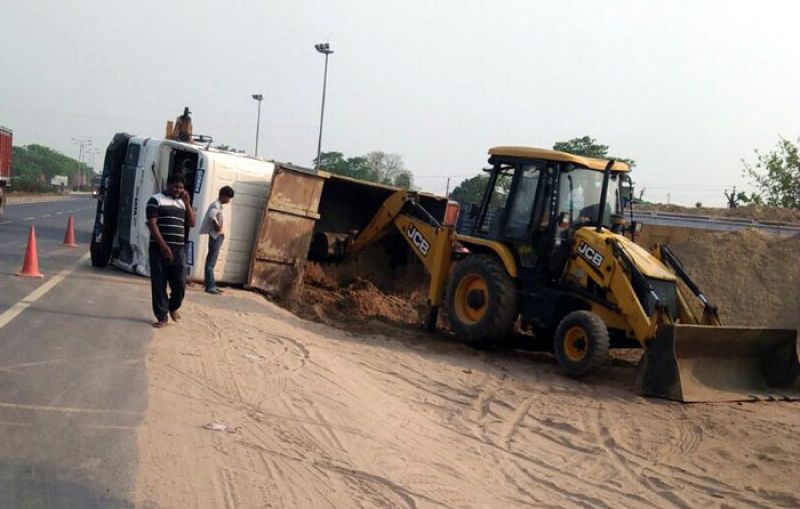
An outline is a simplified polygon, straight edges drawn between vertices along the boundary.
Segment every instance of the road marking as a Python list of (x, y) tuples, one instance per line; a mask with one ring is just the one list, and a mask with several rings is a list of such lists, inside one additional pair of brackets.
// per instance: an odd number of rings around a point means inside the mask
[(0, 225), (10, 224), (13, 222), (11, 221), (2, 221), (4, 222), (0, 222)]
[(89, 259), (90, 253), (86, 252), (73, 266), (63, 270), (42, 285), (35, 289), (22, 299), (0, 315), (0, 330), (17, 316), (23, 312), (34, 303), (67, 277), (74, 272), (77, 267)]
[(142, 412), (127, 410), (112, 410), (85, 408), (50, 406), (46, 405), (24, 404), (19, 404), (3, 402), (0, 402), (0, 408), (8, 408), (28, 410), (36, 410), (51, 411), (69, 413), (109, 414), (140, 415), (143, 413)]
[(45, 214), (41, 217), (46, 218), (51, 217), (51, 214)]
[(57, 212), (56, 215), (61, 215), (64, 213), (62, 212)]
[(28, 221), (33, 220), (36, 218), (34, 217), (26, 217), (28, 218), (23, 218), (23, 221)]

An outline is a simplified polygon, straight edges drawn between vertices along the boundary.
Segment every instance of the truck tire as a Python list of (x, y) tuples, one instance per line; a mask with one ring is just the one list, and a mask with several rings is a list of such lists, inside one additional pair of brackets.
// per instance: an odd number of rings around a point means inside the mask
[(91, 266), (99, 268), (106, 267), (109, 263), (111, 258), (112, 250), (111, 242), (104, 242), (105, 236), (101, 237), (101, 240), (97, 240), (95, 235), (93, 236), (90, 247)]
[(607, 327), (600, 317), (590, 311), (581, 310), (570, 312), (560, 321), (554, 337), (554, 351), (557, 362), (563, 371), (569, 376), (578, 378), (587, 375), (608, 361), (609, 337)]
[(516, 284), (498, 258), (492, 255), (472, 254), (456, 263), (448, 284), (446, 303), (448, 321), (459, 339), (473, 346), (479, 346), (502, 341), (510, 336), (518, 313)]
[(4, 189), (0, 186), (0, 216), (3, 216), (5, 212), (6, 202), (6, 197)]

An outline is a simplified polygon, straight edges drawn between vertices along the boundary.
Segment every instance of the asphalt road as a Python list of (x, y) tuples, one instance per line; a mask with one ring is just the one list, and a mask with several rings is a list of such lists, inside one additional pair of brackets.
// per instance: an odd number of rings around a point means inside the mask
[[(103, 508), (132, 506), (137, 460), (136, 429), (146, 407), (146, 379), (143, 350), (151, 336), (148, 280), (108, 270), (91, 269), (88, 258), (88, 246), (96, 202), (88, 197), (61, 201), (9, 206), (0, 221), (0, 434), (0, 508)], [(30, 224), (36, 227), (40, 268), (44, 279), (21, 278), (14, 274), (20, 270)], [(61, 246), (69, 214), (75, 217), (78, 249)]]

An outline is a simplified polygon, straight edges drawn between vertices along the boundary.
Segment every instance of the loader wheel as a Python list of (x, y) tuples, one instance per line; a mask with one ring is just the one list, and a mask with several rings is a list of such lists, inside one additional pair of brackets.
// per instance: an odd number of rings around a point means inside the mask
[(562, 319), (557, 328), (554, 340), (554, 352), (559, 365), (568, 376), (583, 377), (608, 361), (609, 337), (607, 327), (600, 317), (588, 311), (581, 310), (569, 313)]
[(447, 308), (448, 320), (458, 337), (469, 345), (482, 346), (486, 344), (499, 341), (510, 335), (518, 313), (517, 306), (516, 286), (502, 264), (496, 257), (488, 255), (470, 255), (456, 264), (449, 281), (447, 295)]

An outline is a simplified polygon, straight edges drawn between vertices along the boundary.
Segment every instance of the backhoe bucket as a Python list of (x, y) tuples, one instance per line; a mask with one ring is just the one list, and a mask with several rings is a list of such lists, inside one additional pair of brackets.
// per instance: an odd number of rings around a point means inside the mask
[(685, 402), (721, 402), (767, 400), (800, 400), (800, 388), (796, 382), (800, 365), (797, 357), (797, 330), (694, 325), (660, 325), (656, 338), (649, 345), (640, 365), (639, 380), (641, 394)]

